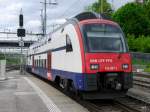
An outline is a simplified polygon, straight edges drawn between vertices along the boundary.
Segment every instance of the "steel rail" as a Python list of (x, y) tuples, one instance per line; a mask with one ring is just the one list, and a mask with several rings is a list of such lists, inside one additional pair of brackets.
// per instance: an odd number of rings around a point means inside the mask
[(11, 66), (6, 66), (6, 72), (14, 70), (18, 70), (20, 66), (18, 65), (9, 65)]

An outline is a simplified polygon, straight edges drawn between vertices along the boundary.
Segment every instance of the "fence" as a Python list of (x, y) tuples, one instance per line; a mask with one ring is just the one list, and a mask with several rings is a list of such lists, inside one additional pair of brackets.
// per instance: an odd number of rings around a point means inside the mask
[(6, 60), (0, 60), (0, 80), (5, 80), (6, 78)]
[(135, 59), (146, 61), (150, 61), (150, 53), (145, 53), (135, 52), (131, 52), (132, 58)]

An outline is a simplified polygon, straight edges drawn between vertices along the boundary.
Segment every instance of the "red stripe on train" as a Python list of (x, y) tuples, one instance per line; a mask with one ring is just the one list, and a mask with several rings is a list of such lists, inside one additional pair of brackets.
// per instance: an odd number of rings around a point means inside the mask
[(85, 55), (84, 50), (82, 37), (79, 26), (77, 24), (75, 27), (75, 31), (76, 30), (79, 41), (80, 47), (81, 56), (82, 62), (82, 73), (85, 73), (86, 69), (85, 71)]

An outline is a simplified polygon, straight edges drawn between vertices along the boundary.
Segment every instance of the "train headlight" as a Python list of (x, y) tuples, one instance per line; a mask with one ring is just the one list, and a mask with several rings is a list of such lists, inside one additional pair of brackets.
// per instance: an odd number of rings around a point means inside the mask
[(98, 70), (99, 68), (99, 64), (91, 64), (90, 67), (91, 70)]
[(123, 64), (122, 67), (124, 69), (128, 69), (129, 67), (129, 65), (127, 64)]

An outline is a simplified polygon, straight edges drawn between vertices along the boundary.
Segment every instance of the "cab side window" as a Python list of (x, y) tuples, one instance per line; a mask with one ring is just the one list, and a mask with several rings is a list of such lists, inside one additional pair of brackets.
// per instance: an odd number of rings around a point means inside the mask
[(67, 34), (66, 37), (66, 52), (72, 52), (73, 50), (71, 41), (69, 36)]

